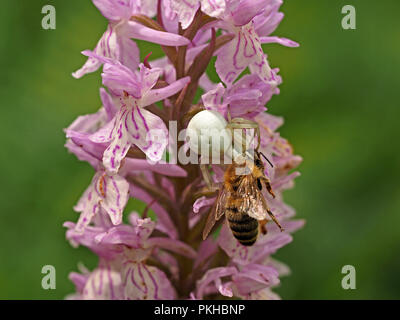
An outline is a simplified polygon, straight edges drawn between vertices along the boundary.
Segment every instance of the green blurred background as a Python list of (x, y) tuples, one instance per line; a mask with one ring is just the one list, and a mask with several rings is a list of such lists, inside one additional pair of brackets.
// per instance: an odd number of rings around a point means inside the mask
[[(399, 123), (400, 5), (399, 0), (368, 1), (290, 0), (281, 7), (286, 16), (276, 34), (301, 42), (301, 48), (292, 49), (274, 45), (265, 46), (271, 65), (280, 68), (284, 80), (280, 96), (275, 96), (268, 107), (271, 113), (284, 116), (286, 121), (280, 133), (290, 140), (296, 152), (304, 157), (296, 187), (286, 193), (286, 201), (296, 208), (298, 217), (307, 219), (306, 227), (294, 235), (294, 241), (275, 256), (292, 267), (292, 275), (283, 279), (278, 292), (286, 299), (400, 299), (400, 248)], [(80, 51), (93, 47), (105, 29), (106, 21), (90, 1), (36, 0), (5, 0), (0, 13), (1, 91), (0, 137), (1, 141), (0, 226), (0, 299), (60, 299), (74, 290), (67, 277), (69, 272), (76, 270), (79, 260), (92, 269), (96, 263), (96, 257), (85, 248), (73, 249), (65, 240), (64, 221), (79, 218), (72, 208), (91, 179), (94, 170), (87, 164), (80, 162), (63, 147), (65, 140), (62, 130), (79, 115), (96, 111), (100, 105), (98, 90), (101, 80), (98, 72), (75, 81), (71, 75), (85, 60)], [(55, 5), (57, 12), (57, 30), (42, 30), (41, 25), (41, 7), (46, 4)], [(357, 12), (357, 30), (341, 29), (341, 8), (346, 4), (355, 5)], [(41, 267), (47, 264), (54, 265), (57, 271), (57, 290), (41, 289)], [(342, 265), (354, 265), (357, 272), (357, 290), (341, 289)], [(152, 49), (154, 57), (161, 55), (156, 46), (147, 47), (141, 44), (143, 55)]]

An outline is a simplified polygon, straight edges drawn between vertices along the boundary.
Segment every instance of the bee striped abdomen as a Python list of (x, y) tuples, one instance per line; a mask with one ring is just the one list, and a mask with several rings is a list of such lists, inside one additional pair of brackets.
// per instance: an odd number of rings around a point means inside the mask
[(227, 208), (226, 216), (229, 223), (230, 228), (234, 236), (242, 245), (249, 246), (253, 245), (256, 242), (258, 234), (258, 221), (245, 213), (238, 212), (238, 208), (234, 206)]

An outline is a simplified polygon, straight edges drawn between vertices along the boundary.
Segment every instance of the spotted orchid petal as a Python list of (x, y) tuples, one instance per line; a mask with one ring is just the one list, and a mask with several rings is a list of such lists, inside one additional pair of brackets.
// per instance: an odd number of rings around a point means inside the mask
[(260, 36), (267, 36), (271, 34), (275, 31), (279, 24), (283, 20), (284, 14), (278, 11), (280, 6), (282, 2), (278, 0), (278, 1), (275, 0), (270, 6), (266, 7), (264, 11), (259, 15), (255, 16), (253, 20), (254, 22), (257, 33)]
[[(264, 114), (266, 103), (271, 99), (272, 95), (279, 92), (275, 85), (261, 81), (258, 75), (254, 74), (250, 74), (242, 77), (232, 85), (226, 88), (220, 83), (201, 96), (205, 109), (217, 111), (227, 117), (228, 106), (232, 118), (239, 117), (255, 120), (255, 117), (261, 114)], [(280, 79), (277, 75), (278, 83), (280, 83)]]
[(73, 247), (77, 247), (80, 245), (84, 246), (88, 248), (102, 258), (109, 260), (117, 259), (116, 258), (123, 253), (122, 248), (114, 245), (110, 245), (100, 244), (96, 239), (97, 235), (104, 233), (106, 229), (102, 227), (87, 226), (82, 233), (76, 230), (76, 224), (71, 222), (65, 222), (63, 226), (67, 228), (66, 238), (68, 239)]
[(207, 198), (204, 196), (195, 201), (193, 205), (193, 212), (195, 213), (199, 213), (202, 208), (211, 206), (215, 203), (216, 199), (215, 197), (213, 198)]
[(72, 132), (76, 132), (81, 133), (90, 134), (94, 133), (104, 125), (107, 123), (107, 114), (106, 109), (102, 108), (95, 113), (82, 116), (79, 116), (76, 120), (72, 122), (70, 126), (64, 130), (66, 133), (68, 138), (70, 138)]
[(235, 29), (235, 37), (220, 49), (217, 55), (217, 59), (215, 65), (216, 71), (223, 82), (228, 85), (232, 84), (241, 73), (248, 67), (261, 78), (262, 81), (266, 82), (271, 81), (271, 69), (268, 64), (266, 57), (263, 52), (260, 41), (256, 33), (252, 21), (250, 23), (242, 27)]
[(127, 173), (143, 172), (141, 171), (149, 170), (166, 176), (183, 177), (187, 176), (187, 172), (179, 166), (174, 164), (164, 163), (158, 163), (154, 164), (150, 163), (145, 159), (140, 159), (126, 158), (123, 166), (121, 169), (121, 174)]
[(83, 274), (75, 272), (71, 272), (68, 276), (69, 279), (74, 283), (76, 290), (79, 294), (82, 294), (84, 288), (87, 281), (89, 277), (89, 273)]
[(92, 135), (96, 135), (96, 130), (107, 122), (107, 115), (105, 109), (103, 108), (96, 113), (78, 117), (68, 128), (64, 130), (68, 139), (66, 146), (70, 152), (76, 155), (79, 160), (84, 161), (88, 161), (94, 168), (98, 168), (105, 148), (102, 146), (92, 142), (91, 139)]
[(219, 267), (217, 268), (211, 269), (207, 271), (203, 277), (197, 282), (196, 286), (197, 290), (196, 291), (196, 295), (197, 299), (203, 299), (203, 298), (206, 293), (209, 286), (213, 283), (217, 285), (218, 289), (223, 289), (222, 292), (224, 292), (224, 288), (221, 286), (221, 282), (217, 280), (223, 277), (231, 276), (237, 273), (238, 272), (236, 268), (234, 267)]
[(264, 289), (252, 292), (251, 293), (247, 295), (242, 297), (243, 299), (252, 300), (281, 300), (280, 296), (277, 294), (273, 292), (272, 292), (270, 288), (264, 288)]
[(112, 174), (117, 173), (123, 159), (131, 146), (136, 145), (142, 150), (151, 161), (160, 161), (168, 142), (168, 131), (162, 119), (148, 111), (137, 106), (137, 101), (132, 99), (132, 105), (123, 105), (116, 116), (115, 125), (112, 134), (112, 142), (105, 151), (103, 157), (103, 162), (106, 169)]
[(208, 15), (212, 17), (220, 17), (225, 13), (226, 7), (226, 0), (200, 0), (201, 6), (201, 11)]
[(80, 145), (75, 143), (71, 140), (68, 140), (65, 145), (69, 152), (74, 154), (80, 161), (85, 161), (89, 163), (93, 168), (98, 168), (99, 165), (101, 161), (101, 159), (97, 158), (84, 150)]
[(125, 299), (132, 300), (166, 300), (175, 299), (176, 295), (175, 290), (164, 272), (155, 267), (147, 265), (143, 263), (139, 263), (127, 260), (123, 265), (121, 274), (122, 276), (122, 285), (124, 289), (124, 293)]
[(222, 105), (225, 92), (225, 88), (222, 83), (220, 83), (216, 85), (216, 87), (210, 90), (201, 96), (204, 105), (207, 109), (212, 110), (218, 111), (218, 105)]
[(122, 244), (132, 248), (138, 248), (147, 247), (146, 242), (156, 226), (155, 222), (148, 218), (144, 219), (139, 218), (138, 213), (130, 213), (129, 219), (132, 225), (120, 225), (110, 228), (106, 232), (100, 233), (96, 236), (96, 242), (111, 245), (115, 245)]
[(171, 96), (178, 92), (186, 85), (190, 82), (190, 77), (185, 77), (178, 80), (163, 88), (158, 89), (154, 89), (150, 91), (145, 95), (143, 97), (141, 104), (144, 107)]
[(94, 177), (91, 183), (82, 196), (75, 208), (76, 211), (81, 212), (81, 214), (76, 227), (76, 232), (82, 232), (89, 224), (92, 221), (93, 217), (99, 213), (100, 209), (104, 210), (110, 217), (113, 224), (118, 224), (122, 222), (122, 212), (127, 202), (128, 198), (129, 185), (123, 177), (116, 175), (110, 176), (103, 172), (98, 172)]
[(206, 240), (201, 243), (198, 249), (198, 253), (196, 258), (194, 262), (194, 269), (200, 268), (206, 270), (208, 267), (211, 258), (217, 253), (218, 249), (218, 245), (216, 241), (212, 240), (212, 238), (207, 238)]
[(124, 298), (121, 277), (120, 268), (117, 263), (113, 263), (107, 260), (101, 259), (99, 265), (96, 269), (92, 271), (83, 289), (82, 295), (82, 299), (87, 300), (120, 300)]
[(268, 36), (270, 37), (260, 37), (260, 41), (262, 44), (273, 43), (277, 43), (287, 47), (299, 47), (299, 44), (296, 42), (292, 40), (286, 38), (273, 36)]
[(191, 23), (200, 5), (198, 0), (170, 0), (170, 4), (172, 9), (178, 16), (183, 29), (186, 29)]
[(224, 283), (223, 284), (220, 278), (218, 278), (215, 282), (217, 288), (221, 295), (232, 298), (233, 296), (232, 282), (231, 281)]
[(142, 14), (151, 18), (155, 16), (157, 12), (157, 6), (158, 0), (136, 0), (135, 3), (136, 5), (135, 12)]
[(103, 174), (99, 180), (96, 187), (98, 195), (102, 196), (102, 200), (101, 205), (103, 209), (107, 212), (110, 217), (111, 221), (114, 225), (120, 224), (122, 221), (122, 213), (127, 202), (129, 193), (129, 185), (126, 180), (122, 177), (118, 175), (108, 176), (107, 174)]
[(107, 92), (104, 88), (100, 88), (100, 95), (103, 106), (106, 112), (108, 117), (108, 121), (112, 120), (115, 115), (117, 111), (117, 109), (115, 105), (111, 96)]
[(184, 46), (189, 44), (191, 42), (186, 38), (176, 34), (163, 31), (159, 31), (145, 26), (137, 22), (133, 21), (128, 21), (120, 26), (120, 31), (125, 37), (130, 38), (147, 41), (158, 44), (162, 45), (171, 46)]
[[(112, 59), (120, 62), (130, 69), (135, 70), (139, 64), (139, 51), (136, 43), (127, 37), (121, 36), (117, 29), (110, 24), (105, 32), (98, 42), (95, 48), (82, 68), (81, 68), (72, 74), (75, 78), (80, 78), (86, 74), (94, 72), (100, 68), (103, 62), (94, 56), (98, 56)], [(92, 51), (83, 51), (88, 52)]]
[(117, 20), (128, 19), (130, 18), (133, 12), (135, 1), (137, 0), (92, 0), (94, 4), (99, 10), (107, 19), (117, 21)]
[(231, 13), (235, 26), (242, 26), (247, 24), (256, 16), (262, 13), (265, 9), (267, 0), (242, 0), (236, 8)]
[(172, 9), (178, 16), (183, 29), (186, 29), (191, 23), (196, 13), (201, 5), (201, 11), (210, 16), (214, 17), (218, 17), (222, 15), (225, 11), (225, 0), (170, 0), (170, 4)]
[(247, 264), (245, 268), (240, 272), (232, 276), (232, 280), (235, 284), (238, 291), (241, 295), (247, 295), (253, 292), (258, 291), (262, 289), (267, 287), (276, 286), (279, 282), (278, 273), (275, 269), (271, 267), (258, 264)]
[(130, 69), (123, 65), (117, 61), (102, 58), (102, 57), (91, 54), (88, 52), (84, 53), (94, 57), (95, 57), (104, 63), (104, 66), (102, 76), (102, 81), (105, 86), (116, 96), (124, 96), (124, 92), (126, 92), (130, 95), (136, 98), (140, 98), (142, 89), (139, 77)]
[(171, 6), (171, 0), (163, 0), (162, 3), (162, 9), (161, 11), (162, 19), (165, 30), (171, 33), (178, 33), (179, 26), (178, 15), (174, 11)]
[(147, 246), (155, 246), (159, 248), (168, 250), (189, 258), (192, 259), (196, 258), (197, 254), (195, 250), (191, 247), (184, 243), (180, 241), (163, 237), (151, 237), (147, 242)]

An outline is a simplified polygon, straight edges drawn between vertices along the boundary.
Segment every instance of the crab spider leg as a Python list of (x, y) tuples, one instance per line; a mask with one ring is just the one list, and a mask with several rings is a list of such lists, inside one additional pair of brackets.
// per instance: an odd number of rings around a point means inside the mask
[(211, 175), (207, 167), (209, 167), (208, 166), (204, 164), (200, 164), (200, 168), (205, 182), (208, 188), (211, 192), (214, 192), (219, 189), (214, 183)]

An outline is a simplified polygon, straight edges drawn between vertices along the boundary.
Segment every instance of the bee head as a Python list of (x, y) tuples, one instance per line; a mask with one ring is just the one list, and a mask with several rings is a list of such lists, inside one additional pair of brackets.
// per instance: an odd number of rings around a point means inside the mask
[(257, 150), (254, 155), (254, 162), (255, 166), (263, 170), (264, 170), (264, 165), (261, 159), (260, 154)]

